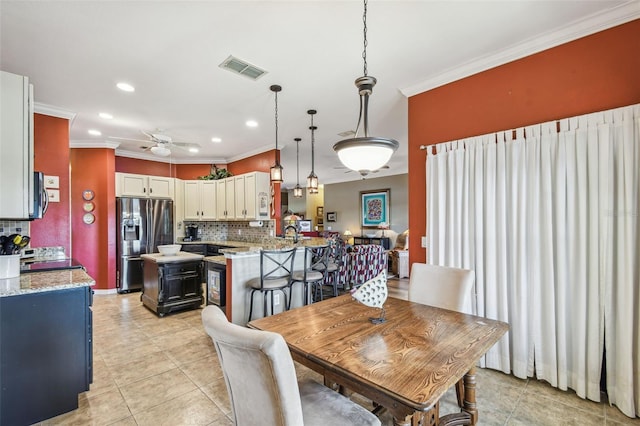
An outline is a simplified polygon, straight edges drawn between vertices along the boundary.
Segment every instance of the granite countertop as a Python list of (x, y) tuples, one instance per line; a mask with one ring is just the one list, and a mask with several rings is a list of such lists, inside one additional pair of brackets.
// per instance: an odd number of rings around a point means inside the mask
[(197, 254), (184, 252), (179, 252), (175, 255), (163, 255), (159, 253), (143, 254), (140, 256), (144, 259), (148, 259), (158, 263), (183, 262), (197, 260), (201, 260), (205, 256)]
[(226, 266), (226, 257), (223, 255), (218, 255), (216, 256), (210, 256), (204, 257), (203, 261), (219, 264), (225, 266)]
[(63, 270), (40, 272), (34, 272), (27, 274), (22, 274), (18, 277), (5, 279), (0, 279), (0, 297), (14, 296), (42, 292), (61, 290), (95, 285), (94, 279), (89, 276), (84, 269), (73, 269), (71, 270)]
[(181, 241), (179, 238), (176, 242), (176, 244), (192, 245), (195, 244), (208, 244), (225, 246), (240, 247), (250, 246), (256, 244), (249, 242), (244, 241), (222, 240), (209, 240), (187, 241)]
[(261, 249), (270, 250), (282, 250), (294, 247), (301, 248), (322, 246), (327, 244), (327, 240), (319, 237), (313, 237), (299, 240), (298, 243), (294, 244), (292, 239), (288, 238), (270, 238), (261, 243), (247, 243), (249, 246), (230, 248), (220, 249), (220, 252), (226, 255), (258, 255)]

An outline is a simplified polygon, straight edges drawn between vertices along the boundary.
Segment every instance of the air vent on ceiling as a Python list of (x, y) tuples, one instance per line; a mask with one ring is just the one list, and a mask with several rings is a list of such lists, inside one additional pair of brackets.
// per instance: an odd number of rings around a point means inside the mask
[(254, 80), (258, 79), (268, 72), (233, 56), (230, 56), (222, 62), (219, 66), (222, 68), (244, 76)]

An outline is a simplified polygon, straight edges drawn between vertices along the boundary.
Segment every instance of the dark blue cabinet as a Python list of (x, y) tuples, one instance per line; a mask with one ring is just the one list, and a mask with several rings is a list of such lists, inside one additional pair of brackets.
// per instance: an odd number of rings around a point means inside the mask
[(89, 286), (42, 292), (0, 298), (0, 425), (29, 425), (78, 408), (78, 394), (87, 391), (92, 380), (92, 313), (90, 307), (92, 303), (92, 291)]

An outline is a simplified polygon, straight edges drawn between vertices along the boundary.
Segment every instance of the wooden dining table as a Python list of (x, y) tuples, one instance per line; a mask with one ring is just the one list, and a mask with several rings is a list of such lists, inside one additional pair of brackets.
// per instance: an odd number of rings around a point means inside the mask
[[(248, 326), (255, 329), (272, 331), (282, 335), (289, 346), (293, 359), (323, 375), (326, 383), (336, 383), (343, 389), (358, 393), (372, 401), (377, 406), (386, 408), (393, 416), (395, 425), (410, 425), (413, 419), (421, 418), (421, 425), (475, 425), (478, 420), (475, 390), (475, 364), (508, 330), (507, 323), (389, 297), (384, 304), (386, 323), (374, 324), (369, 319), (379, 317), (381, 309), (364, 306), (348, 295), (344, 295), (249, 322)], [(463, 403), (460, 412), (438, 417), (439, 401), (446, 391), (464, 377)]]

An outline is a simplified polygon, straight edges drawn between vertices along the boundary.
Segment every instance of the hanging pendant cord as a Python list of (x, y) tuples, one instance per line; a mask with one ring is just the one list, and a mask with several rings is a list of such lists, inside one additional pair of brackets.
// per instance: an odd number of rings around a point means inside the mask
[(296, 138), (297, 148), (296, 156), (297, 164), (297, 184), (299, 187), (299, 145), (300, 139), (298, 138)]
[(313, 175), (314, 173), (314, 133), (313, 114), (311, 114), (311, 127), (312, 137), (311, 141), (312, 149), (311, 153), (312, 159), (312, 169), (311, 171)]
[(366, 51), (368, 43), (367, 38), (367, 0), (364, 0), (364, 4), (363, 25), (364, 23), (363, 30), (364, 38), (363, 47), (363, 51), (362, 56), (364, 64), (364, 76), (368, 76), (367, 61), (367, 55)]
[[(278, 149), (278, 100), (277, 102), (278, 97), (278, 93), (276, 90), (275, 95), (275, 134), (276, 148), (276, 152)], [(276, 155), (277, 157), (277, 152)]]

